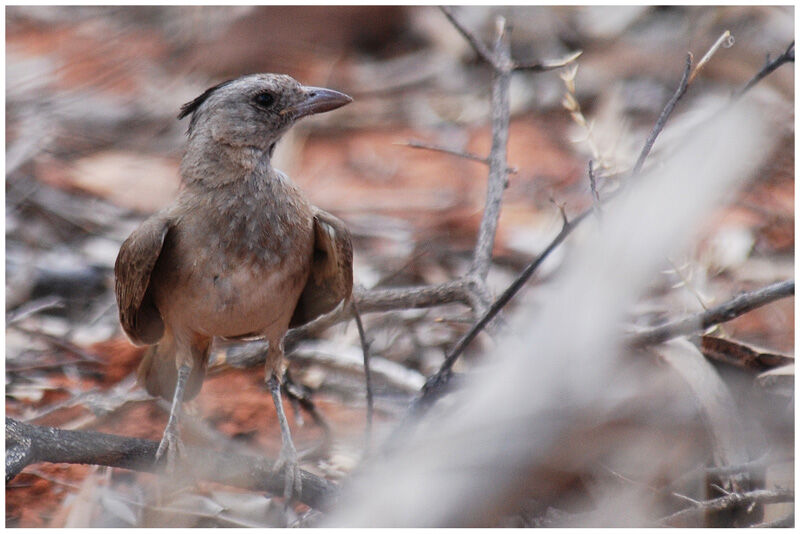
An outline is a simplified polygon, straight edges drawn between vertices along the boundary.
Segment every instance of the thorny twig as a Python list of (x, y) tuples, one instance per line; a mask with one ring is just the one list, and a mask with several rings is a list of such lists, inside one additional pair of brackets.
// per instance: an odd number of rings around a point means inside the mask
[(720, 323), (729, 321), (743, 314), (779, 299), (794, 295), (795, 280), (787, 280), (753, 291), (740, 294), (729, 301), (706, 311), (634, 334), (629, 340), (630, 346), (639, 347), (661, 343), (672, 338), (704, 330), (709, 327)]
[(795, 43), (793, 40), (784, 52), (772, 61), (767, 61), (763, 68), (740, 89), (734, 93), (733, 98), (734, 100), (738, 99), (764, 78), (785, 63), (794, 62), (794, 49)]

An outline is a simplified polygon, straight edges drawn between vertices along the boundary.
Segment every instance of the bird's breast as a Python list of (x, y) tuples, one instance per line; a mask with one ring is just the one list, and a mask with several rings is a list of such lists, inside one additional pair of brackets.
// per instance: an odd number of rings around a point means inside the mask
[(232, 337), (259, 333), (268, 336), (286, 329), (309, 273), (313, 246), (313, 219), (307, 203), (300, 197), (285, 194), (265, 195), (263, 191), (207, 198), (181, 213), (178, 223), (168, 236), (156, 273), (155, 285), (157, 305), (164, 317), (194, 331), (213, 336)]

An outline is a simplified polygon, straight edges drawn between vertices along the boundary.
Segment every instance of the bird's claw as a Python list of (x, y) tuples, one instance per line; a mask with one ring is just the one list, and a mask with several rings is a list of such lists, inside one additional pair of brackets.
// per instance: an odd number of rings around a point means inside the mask
[(285, 444), (281, 449), (279, 456), (274, 465), (273, 470), (275, 473), (284, 472), (284, 497), (288, 503), (293, 496), (299, 496), (302, 489), (302, 483), (296, 449), (290, 444)]
[(158, 464), (166, 454), (166, 473), (171, 476), (177, 474), (179, 460), (185, 459), (186, 455), (184, 446), (177, 429), (167, 427), (165, 430), (156, 453), (155, 458)]

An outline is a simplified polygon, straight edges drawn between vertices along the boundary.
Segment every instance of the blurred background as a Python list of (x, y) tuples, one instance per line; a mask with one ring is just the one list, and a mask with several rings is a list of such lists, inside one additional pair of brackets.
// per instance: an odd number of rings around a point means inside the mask
[[(303, 121), (279, 144), (275, 164), (296, 181), (314, 203), (344, 219), (355, 237), (355, 283), (368, 288), (438, 283), (462, 274), (468, 265), (485, 198), (486, 168), (477, 162), (407, 146), (413, 140), (486, 156), (492, 143), (488, 126), (491, 73), (437, 8), (412, 6), (126, 7), (11, 6), (6, 9), (6, 414), (30, 423), (159, 439), (168, 412), (133, 384), (141, 351), (130, 346), (118, 326), (113, 294), (113, 264), (120, 244), (147, 215), (169, 203), (179, 187), (178, 171), (187, 123), (175, 120), (180, 105), (222, 80), (254, 72), (286, 72), (305, 84), (334, 88), (355, 97), (349, 107)], [(508, 161), (516, 170), (506, 191), (489, 285), (496, 295), (559, 232), (561, 204), (571, 215), (592, 204), (586, 170), (590, 157), (609, 175), (630, 169), (660, 109), (677, 86), (688, 50), (698, 59), (728, 29), (736, 43), (719, 51), (694, 83), (653, 152), (653, 160), (697, 123), (690, 110), (700, 101), (723, 101), (794, 39), (793, 7), (583, 7), (457, 7), (458, 19), (490, 43), (496, 15), (505, 15), (512, 25), (512, 56), (520, 62), (558, 59), (581, 49), (573, 92), (591, 128), (579, 125), (561, 105), (568, 88), (557, 72), (515, 74), (511, 86), (511, 120)], [(640, 311), (653, 321), (712, 306), (742, 291), (794, 276), (794, 70), (790, 65), (771, 74), (754, 92), (781, 138), (767, 164), (730, 205), (709, 217), (694, 249), (659, 280)], [(7, 526), (202, 526), (270, 523), (281, 511), (264, 495), (238, 497), (226, 520), (210, 519), (207, 500), (230, 503), (229, 488), (213, 488), (172, 507), (183, 510), (166, 519), (147, 505), (148, 476), (87, 466), (42, 464), (30, 467), (6, 487)], [(308, 417), (293, 430), (301, 450), (325, 442), (302, 466), (335, 481), (356, 467), (363, 446), (364, 404), (358, 340), (353, 325), (342, 324), (296, 346), (292, 366), (295, 381), (309, 389), (325, 423), (321, 426)], [(474, 318), (463, 306), (452, 305), (426, 310), (400, 310), (366, 317), (376, 359), (377, 419), (389, 426)], [(276, 455), (281, 441), (261, 369), (226, 365), (229, 347), (220, 346), (203, 392), (188, 408), (194, 419), (186, 440), (229, 440), (255, 451)], [(794, 354), (793, 300), (788, 298), (725, 325), (726, 335), (783, 354)], [(793, 443), (790, 392), (749, 390), (767, 411), (784, 402), (768, 433), (782, 446)], [(514, 306), (536, 303), (535, 287), (557, 271), (564, 254), (559, 250)], [(465, 369), (494, 343), (482, 334), (463, 364)], [(686, 446), (684, 464), (702, 457), (704, 437), (695, 435), (695, 447)], [(736, 382), (753, 388), (754, 374), (736, 369)], [(779, 479), (792, 483), (793, 462), (781, 464)], [(524, 526), (522, 512), (497, 523)]]

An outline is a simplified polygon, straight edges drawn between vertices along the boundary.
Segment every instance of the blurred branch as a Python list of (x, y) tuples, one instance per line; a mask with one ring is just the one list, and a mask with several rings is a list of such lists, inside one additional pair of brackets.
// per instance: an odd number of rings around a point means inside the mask
[(643, 331), (632, 335), (628, 343), (634, 347), (643, 347), (649, 345), (661, 343), (669, 339), (703, 330), (716, 324), (729, 321), (739, 316), (779, 299), (794, 295), (794, 280), (787, 280), (753, 291), (740, 294), (729, 301), (718, 306), (697, 314)]
[(778, 519), (757, 524), (750, 527), (754, 528), (790, 528), (795, 526), (794, 521), (794, 512), (790, 512), (789, 514), (785, 516)]
[(484, 43), (479, 40), (475, 35), (464, 27), (454, 16), (451, 7), (440, 6), (441, 10), (455, 28), (466, 40), (481, 59), (497, 70), (495, 56), (489, 50)]
[(676, 523), (680, 524), (685, 521), (693, 519), (698, 519), (708, 512), (718, 512), (732, 509), (742, 505), (755, 504), (765, 504), (794, 502), (794, 490), (779, 489), (773, 490), (765, 490), (761, 489), (743, 493), (732, 493), (712, 500), (704, 501), (693, 507), (682, 510), (664, 518), (658, 522), (663, 526), (672, 526)]
[(6, 326), (16, 323), (42, 311), (56, 309), (62, 309), (66, 307), (62, 297), (50, 295), (23, 304), (14, 310), (6, 314)]
[(578, 59), (582, 55), (583, 51), (579, 50), (569, 55), (559, 59), (553, 60), (547, 60), (539, 62), (521, 63), (514, 62), (513, 70), (518, 71), (542, 72), (561, 68), (568, 65)]
[[(739, 466), (750, 461), (744, 424), (731, 392), (715, 368), (692, 343), (685, 339), (675, 339), (658, 347), (654, 350), (687, 384), (701, 410), (710, 438), (713, 462), (717, 467), (734, 465)], [(751, 489), (751, 479), (748, 471), (737, 471), (726, 475), (721, 475), (723, 485), (726, 491), (743, 492)]]
[[(91, 431), (72, 431), (49, 427), (29, 425), (6, 417), (6, 484), (10, 481), (28, 465), (40, 462), (89, 464), (123, 468), (145, 472), (157, 472), (161, 467), (155, 463), (155, 453), (158, 447), (157, 441), (119, 436)], [(284, 472), (274, 473), (272, 467), (272, 462), (264, 458), (227, 452), (223, 453), (200, 448), (186, 447), (187, 455), (192, 467), (192, 477), (247, 489), (269, 492), (278, 495), (282, 494), (284, 486)], [(315, 508), (323, 508), (336, 491), (335, 485), (311, 473), (301, 470), (302, 488), (299, 500)]]
[(82, 348), (69, 341), (47, 333), (36, 329), (27, 328), (12, 322), (8, 326), (32, 337), (41, 339), (55, 347), (63, 350), (70, 354), (80, 357), (82, 361), (89, 362), (103, 366), (107, 365), (107, 363), (93, 354), (86, 351)]
[(793, 40), (784, 52), (772, 61), (768, 60), (762, 69), (757, 72), (746, 84), (733, 95), (733, 99), (738, 99), (764, 78), (785, 63), (794, 63), (794, 49), (795, 43)]

